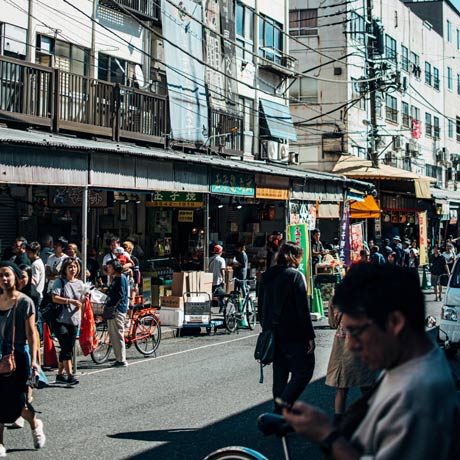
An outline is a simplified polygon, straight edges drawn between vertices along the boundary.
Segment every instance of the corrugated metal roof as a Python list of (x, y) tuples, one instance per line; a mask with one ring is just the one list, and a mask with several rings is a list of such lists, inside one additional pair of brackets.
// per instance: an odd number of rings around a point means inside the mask
[(213, 155), (197, 154), (188, 154), (173, 150), (166, 150), (154, 147), (146, 147), (124, 143), (119, 143), (106, 140), (92, 140), (31, 130), (25, 131), (8, 128), (0, 128), (0, 143), (20, 145), (31, 145), (41, 147), (59, 148), (68, 150), (112, 152), (138, 156), (151, 157), (158, 159), (180, 161), (190, 163), (208, 165), (218, 167), (234, 169), (245, 172), (255, 172), (283, 176), (288, 176), (292, 178), (325, 180), (343, 182), (361, 187), (372, 185), (365, 182), (348, 178), (335, 174), (295, 168), (291, 166), (270, 164), (262, 161), (234, 160)]

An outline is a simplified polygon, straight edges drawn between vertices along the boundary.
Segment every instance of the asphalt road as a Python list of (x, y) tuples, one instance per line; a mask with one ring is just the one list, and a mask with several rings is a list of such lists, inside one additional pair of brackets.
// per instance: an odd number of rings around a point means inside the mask
[[(265, 369), (265, 384), (259, 384), (258, 366), (252, 357), (258, 331), (242, 331), (238, 334), (229, 335), (219, 330), (216, 335), (189, 336), (162, 341), (156, 358), (143, 358), (132, 348), (128, 354), (130, 365), (126, 368), (111, 368), (106, 365), (94, 365), (90, 358), (79, 359), (80, 384), (70, 389), (57, 386), (34, 392), (36, 409), (43, 412), (38, 416), (44, 420), (47, 446), (38, 452), (33, 450), (30, 429), (6, 430), (5, 441), (9, 458), (21, 460), (58, 459), (72, 459), (201, 460), (212, 450), (229, 445), (243, 445), (257, 450), (271, 459), (284, 459), (279, 440), (263, 437), (256, 428), (257, 415), (271, 410), (271, 366)], [(323, 322), (315, 324), (317, 335), (316, 368), (313, 380), (304, 393), (303, 399), (321, 407), (332, 415), (334, 390), (323, 385), (333, 333)], [(321, 458), (317, 447), (294, 435), (290, 440), (292, 459), (313, 460)], [(439, 311), (440, 303), (428, 302), (429, 313)], [(356, 397), (359, 392), (353, 391), (351, 397)]]

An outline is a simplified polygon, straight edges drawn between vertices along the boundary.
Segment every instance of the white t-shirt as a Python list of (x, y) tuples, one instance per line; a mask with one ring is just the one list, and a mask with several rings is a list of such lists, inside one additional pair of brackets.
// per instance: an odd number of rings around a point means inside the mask
[(32, 272), (32, 281), (41, 297), (43, 297), (43, 293), (45, 285), (45, 266), (42, 260), (40, 258), (33, 261), (31, 266)]
[[(117, 260), (117, 255), (110, 252), (109, 253), (105, 255), (102, 262), (102, 266), (105, 267), (110, 260)], [(130, 258), (130, 256), (128, 252), (124, 251), (123, 254), (124, 255)]]
[[(58, 275), (60, 271), (62, 264), (62, 262), (69, 257), (65, 254), (63, 254), (59, 257), (54, 254), (50, 256), (49, 257), (45, 267), (49, 267), (52, 275)], [(54, 280), (50, 280), (48, 284), (48, 292), (51, 290), (54, 282)]]
[(212, 281), (213, 286), (217, 286), (223, 284), (224, 280), (223, 281), (222, 271), (220, 270), (225, 270), (226, 266), (225, 259), (218, 255), (214, 255), (210, 260), (209, 265), (209, 272), (213, 274), (213, 283)]

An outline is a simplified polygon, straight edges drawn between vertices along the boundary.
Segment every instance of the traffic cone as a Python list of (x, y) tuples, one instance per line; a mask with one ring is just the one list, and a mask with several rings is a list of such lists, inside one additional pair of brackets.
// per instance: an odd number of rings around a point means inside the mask
[(422, 290), (428, 290), (432, 287), (427, 275), (427, 269), (426, 264), (424, 267), (423, 265), (422, 282)]
[(43, 323), (43, 366), (55, 368), (58, 367), (58, 363), (57, 356), (53, 341), (51, 337), (50, 329), (47, 324)]

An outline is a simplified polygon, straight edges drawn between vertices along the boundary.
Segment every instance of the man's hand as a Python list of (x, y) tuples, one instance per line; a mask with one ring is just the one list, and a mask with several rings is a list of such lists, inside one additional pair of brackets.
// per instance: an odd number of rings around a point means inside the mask
[(328, 436), (333, 431), (333, 427), (325, 413), (319, 409), (301, 402), (297, 401), (293, 406), (292, 410), (283, 409), (282, 415), (285, 419), (294, 429), (298, 433), (303, 435), (314, 442), (320, 442)]
[(314, 338), (313, 340), (309, 340), (308, 350), (307, 353), (310, 354), (314, 352), (315, 348), (315, 343)]

